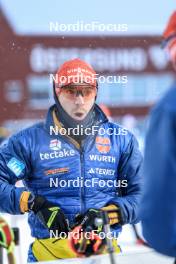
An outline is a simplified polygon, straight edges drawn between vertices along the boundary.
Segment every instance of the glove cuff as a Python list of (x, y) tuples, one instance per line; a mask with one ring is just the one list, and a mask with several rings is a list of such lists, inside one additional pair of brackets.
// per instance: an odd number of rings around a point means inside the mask
[(22, 192), (22, 193), (20, 197), (20, 209), (21, 213), (24, 213), (29, 211), (29, 206), (28, 204), (29, 198), (31, 194), (30, 192), (26, 191)]
[(108, 214), (109, 219), (109, 223), (110, 225), (119, 224), (123, 224), (122, 214), (121, 209), (120, 207), (114, 204), (111, 204), (106, 206), (102, 208), (101, 209), (101, 210), (106, 211)]
[(20, 209), (22, 213), (28, 212), (30, 211), (34, 211), (32, 212), (36, 213), (43, 208), (49, 206), (49, 204), (46, 199), (42, 196), (38, 195), (39, 196), (34, 196), (31, 192), (25, 191), (23, 192), (22, 193), (20, 199)]

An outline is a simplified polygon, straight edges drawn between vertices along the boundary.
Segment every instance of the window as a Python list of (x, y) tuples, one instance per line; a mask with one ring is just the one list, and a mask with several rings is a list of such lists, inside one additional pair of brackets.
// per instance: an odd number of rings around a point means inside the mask
[(45, 75), (47, 76), (29, 76), (27, 80), (27, 83), (29, 95), (29, 105), (31, 108), (38, 109), (47, 109), (49, 106), (50, 105), (54, 103), (53, 96), (53, 92), (52, 83), (50, 83), (49, 75)]
[(128, 82), (125, 84), (120, 83), (120, 84), (115, 83), (111, 84), (105, 83), (99, 83), (98, 103), (102, 103), (108, 106), (123, 106), (132, 105), (137, 106), (148, 105), (153, 103), (157, 100), (165, 93), (167, 89), (171, 87), (174, 77), (172, 74), (165, 74), (158, 75), (151, 74), (135, 75), (128, 75)]

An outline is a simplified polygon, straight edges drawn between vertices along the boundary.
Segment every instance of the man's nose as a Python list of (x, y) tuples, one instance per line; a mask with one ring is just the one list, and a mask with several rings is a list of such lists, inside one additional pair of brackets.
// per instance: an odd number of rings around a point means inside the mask
[(75, 100), (75, 104), (80, 104), (78, 105), (84, 104), (84, 98), (82, 94), (77, 94)]

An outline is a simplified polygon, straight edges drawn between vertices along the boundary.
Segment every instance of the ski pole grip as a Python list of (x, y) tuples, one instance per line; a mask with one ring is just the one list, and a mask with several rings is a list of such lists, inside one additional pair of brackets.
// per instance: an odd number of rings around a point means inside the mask
[(101, 211), (101, 216), (103, 221), (103, 225), (108, 225), (109, 223), (109, 219), (108, 215), (109, 211)]

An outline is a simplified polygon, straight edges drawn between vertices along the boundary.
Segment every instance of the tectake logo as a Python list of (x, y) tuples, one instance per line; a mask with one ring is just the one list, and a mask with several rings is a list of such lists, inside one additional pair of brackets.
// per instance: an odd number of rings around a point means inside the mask
[(57, 140), (59, 139), (55, 139), (50, 141), (50, 146), (49, 144), (50, 149), (55, 150), (60, 150), (61, 148), (61, 141)]
[(71, 149), (62, 148), (61, 150), (61, 141), (57, 140), (59, 139), (53, 139), (55, 140), (51, 140), (49, 146), (50, 150), (53, 150), (50, 152), (40, 152), (40, 158), (41, 160), (45, 160), (61, 158), (72, 156), (76, 155), (75, 154), (75, 151)]
[(75, 156), (75, 151), (71, 149), (69, 150), (64, 149), (62, 150), (57, 151), (55, 150), (49, 153), (48, 152), (40, 153), (40, 159), (43, 160), (55, 159), (68, 157), (73, 156)]

